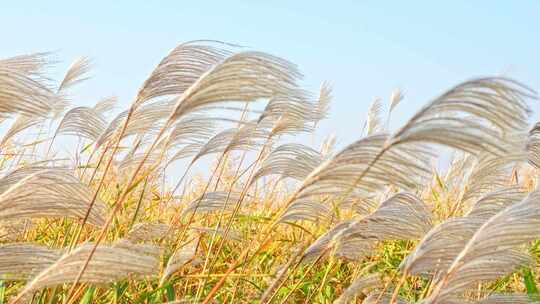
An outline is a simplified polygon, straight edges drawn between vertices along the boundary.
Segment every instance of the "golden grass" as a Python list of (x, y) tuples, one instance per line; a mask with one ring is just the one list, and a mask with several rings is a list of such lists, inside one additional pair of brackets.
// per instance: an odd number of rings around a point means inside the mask
[[(358, 140), (336, 151), (330, 138), (319, 149), (295, 142), (295, 135), (314, 132), (320, 120), (326, 117), (331, 97), (330, 87), (324, 83), (317, 97), (301, 88), (301, 74), (294, 64), (264, 53), (238, 50), (237, 46), (214, 41), (195, 41), (179, 45), (168, 54), (145, 81), (126, 110), (113, 117), (110, 111), (115, 98), (105, 98), (92, 107), (68, 106), (72, 87), (84, 81), (91, 64), (86, 58), (75, 61), (62, 80), (52, 84), (45, 75), (48, 53), (0, 59), (0, 108), (6, 132), (1, 143), (0, 171), (0, 302), (23, 303), (337, 303), (529, 303), (536, 297), (540, 236), (540, 192), (536, 191), (538, 180), (538, 127), (528, 133), (529, 100), (537, 97), (535, 91), (506, 78), (481, 78), (463, 82), (432, 100), (397, 131), (388, 130), (388, 123), (405, 96), (395, 90), (388, 101), (386, 115), (384, 99), (376, 100), (368, 111), (364, 130)], [(452, 150), (452, 160), (443, 170), (432, 167), (442, 148)], [(196, 163), (203, 159), (214, 159), (204, 179), (198, 176)], [(69, 136), (77, 140), (68, 154), (59, 151), (60, 142)], [(181, 159), (188, 161), (179, 173), (173, 163)]]

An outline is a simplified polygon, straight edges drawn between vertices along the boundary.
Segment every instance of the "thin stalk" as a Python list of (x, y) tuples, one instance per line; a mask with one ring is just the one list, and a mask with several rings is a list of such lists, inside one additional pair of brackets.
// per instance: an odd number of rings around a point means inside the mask
[(395, 288), (390, 301), (390, 304), (393, 304), (397, 302), (398, 294), (399, 296), (399, 291), (401, 287), (405, 282), (407, 277), (407, 273), (405, 270)]
[(391, 283), (392, 282), (393, 282), (397, 275), (397, 272), (395, 272), (389, 281), (388, 281), (380, 292), (379, 295), (375, 301), (375, 303), (373, 304), (378, 304), (381, 300), (383, 296), (386, 292)]
[(308, 273), (312, 272), (311, 271), (319, 261), (322, 258), (323, 254), (321, 254), (305, 271), (300, 279), (293, 287), (281, 302), (281, 304), (287, 303), (287, 301), (290, 297), (296, 290), (304, 280)]
[(76, 291), (74, 296), (70, 299), (69, 297), (64, 298), (64, 303), (68, 304), (72, 304), (82, 293), (86, 287), (85, 284), (82, 284)]
[(271, 303), (276, 295), (277, 295), (280, 288), (284, 285), (288, 278), (288, 273), (294, 273), (299, 265), (302, 263), (303, 259), (301, 258), (297, 261), (291, 271), (289, 271), (290, 266), (294, 263), (300, 254), (302, 253), (306, 246), (305, 245), (290, 259), (284, 267), (285, 270), (281, 273), (279, 277), (276, 278), (275, 284), (274, 284), (268, 288), (268, 293), (263, 294), (260, 300), (262, 304)]
[(140, 210), (145, 192), (147, 185), (149, 176), (148, 178), (148, 175), (145, 179), (141, 193), (141, 194), (138, 200), (135, 212), (132, 219), (128, 229), (129, 230), (132, 228), (136, 221), (136, 219)]
[[(159, 241), (161, 243), (164, 241), (174, 228), (179, 221), (180, 221), (181, 213), (177, 212), (172, 219), (169, 224), (169, 227), (163, 236)], [(184, 173), (177, 184), (176, 185), (174, 189), (171, 193), (171, 195), (167, 200), (164, 205), (168, 205), (173, 198), (175, 193), (180, 186), (194, 162), (191, 162), (188, 166), (188, 167), (184, 172)], [(184, 185), (182, 196), (183, 197), (185, 193), (187, 185)]]
[[(267, 141), (261, 150), (256, 160), (252, 164), (252, 169), (247, 180), (246, 185), (243, 190), (240, 198), (235, 207), (227, 225), (224, 232), (223, 237), (221, 241), (216, 254), (216, 258), (211, 265), (209, 272), (211, 271), (217, 261), (217, 257), (221, 251), (224, 245), (227, 236), (232, 226), (233, 221), (240, 209), (242, 203), (247, 194), (248, 191), (251, 185), (256, 166), (261, 159), (265, 149), (268, 143), (270, 143), (270, 137)], [(248, 266), (247, 265), (247, 254), (244, 258), (244, 267)]]
[[(150, 155), (152, 151), (156, 146), (170, 125), (174, 120), (174, 113), (171, 114), (157, 135), (154, 141), (146, 151), (142, 160), (132, 174), (129, 180), (123, 190), (121, 195), (117, 198), (113, 205), (113, 209), (109, 217), (101, 231), (89, 254), (89, 255), (78, 274), (68, 294), (68, 299), (71, 298), (75, 291), (76, 285), (80, 280), (84, 272), (88, 266), (93, 255), (97, 249), (97, 248), (106, 235), (108, 228), (125, 200), (131, 189), (131, 185), (133, 185), (139, 172)], [(127, 127), (127, 123), (133, 110), (132, 106), (129, 113), (119, 138), (121, 138)], [(110, 167), (114, 155), (117, 150), (119, 145), (116, 145), (107, 165), (106, 170)], [(20, 299), (19, 295), (15, 300), (15, 302)]]
[[(285, 211), (288, 206), (293, 202), (303, 189), (305, 186), (296, 190), (290, 197), (284, 205), (280, 212), (277, 213), (275, 219), (263, 230), (263, 234), (266, 234), (267, 236), (261, 244), (255, 251), (253, 255), (255, 255), (261, 250), (263, 245), (267, 242), (271, 240), (272, 233), (271, 235), (272, 230), (277, 224), (277, 220)], [(341, 197), (341, 201), (347, 198), (354, 189), (354, 188), (366, 175), (369, 171), (374, 165), (389, 149), (392, 145), (385, 145), (381, 150), (354, 182), (348, 191), (346, 191), (345, 195)], [(251, 243), (243, 250), (238, 259), (231, 264), (227, 272), (227, 273), (231, 273), (238, 266), (240, 262), (250, 251)], [(212, 289), (207, 296), (203, 302), (203, 304), (207, 304), (217, 292), (223, 285), (227, 277), (223, 277)]]
[[(97, 149), (92, 149), (92, 150), (87, 160), (86, 164), (83, 169), (83, 171), (81, 174), (81, 178), (80, 176), (81, 181), (84, 179), (86, 172), (90, 165), (90, 163), (94, 156)], [(95, 169), (96, 171), (99, 167), (103, 158), (101, 156), (97, 165), (96, 163), (96, 167)]]
[[(217, 165), (205, 186), (204, 190), (203, 188), (203, 193), (198, 200), (197, 199), (196, 205), (187, 222), (183, 227), (182, 231), (177, 239), (182, 240), (185, 236), (189, 227), (193, 222), (197, 211), (199, 206), (199, 202), (203, 199), (207, 192), (211, 183), (222, 163), (226, 154), (222, 153), (219, 158), (218, 163)], [(172, 223), (170, 228), (168, 232), (169, 232), (176, 223)], [(180, 216), (178, 216), (178, 220), (180, 220)], [(165, 235), (164, 238), (162, 239), (165, 239)]]
[[(229, 267), (225, 273), (225, 274), (211, 290), (202, 303), (203, 304), (207, 304), (211, 301), (214, 296), (223, 285), (225, 281), (232, 272), (236, 269), (239, 264), (241, 260), (247, 257), (250, 249), (248, 245), (241, 253), (238, 259), (233, 262)], [(270, 233), (266, 233), (267, 236), (254, 254), (255, 255), (267, 245), (271, 240), (272, 235)]]
[[(300, 193), (301, 189), (298, 189), (290, 197), (285, 204), (285, 208), (278, 212), (272, 221), (265, 227), (266, 229), (263, 228), (261, 235), (267, 235), (263, 240), (259, 246), (255, 251), (252, 256), (253, 258), (261, 250), (271, 241), (273, 234), (272, 232), (278, 223), (277, 221), (288, 205), (292, 203), (296, 198), (296, 196)], [(238, 258), (230, 265), (226, 273), (232, 273), (240, 263), (243, 259), (247, 257), (255, 239), (252, 239), (251, 241), (240, 254)], [(223, 277), (211, 290), (203, 302), (203, 304), (207, 304), (213, 297), (225, 282), (226, 278), (227, 277)]]
[(311, 301), (312, 297), (318, 294), (322, 293), (323, 288), (326, 283), (326, 281), (330, 272), (334, 265), (334, 259), (332, 259), (330, 263), (327, 266), (325, 273), (321, 282), (319, 286), (315, 292), (313, 292), (309, 297), (308, 296), (304, 302), (304, 304), (308, 304), (312, 302)]
[(172, 191), (170, 196), (165, 203), (167, 206), (174, 197), (174, 195), (181, 185), (194, 163), (193, 160), (187, 167), (183, 174), (177, 183)]
[[(39, 139), (42, 134), (44, 134), (43, 131), (44, 126), (44, 122), (42, 123), (40, 123), (40, 127), (37, 135), (36, 136), (36, 140), (35, 138), (34, 142), (38, 142)], [(36, 146), (38, 145), (34, 145), (32, 148), (31, 154), (34, 154), (36, 150)], [(48, 157), (48, 152), (45, 157), (46, 160)]]
[[(108, 161), (104, 170), (103, 175), (100, 180), (88, 207), (82, 222), (75, 236), (70, 245), (70, 251), (74, 248), (78, 242), (83, 229), (87, 221), (91, 211), (97, 199), (99, 193), (104, 184), (106, 176), (111, 165), (115, 154), (117, 150), (118, 144), (113, 148), (112, 153)], [(97, 166), (93, 173), (91, 178), (89, 184), (91, 183), (97, 171), (99, 166)], [(100, 162), (97, 163), (99, 164), (106, 153), (106, 149), (100, 158)]]
[[(98, 171), (100, 166), (105, 159), (106, 154), (109, 150), (112, 144), (112, 142), (108, 142), (107, 144), (101, 153), (95, 168), (93, 171), (91, 176), (88, 182), (88, 185), (91, 185)], [(115, 147), (118, 147), (120, 144), (120, 138), (119, 141), (115, 143)], [(106, 171), (102, 174), (105, 176), (106, 175)], [(90, 159), (88, 160), (88, 164), (89, 166)], [(112, 154), (113, 158), (115, 153)], [(114, 149), (115, 152), (118, 149)]]
[[(218, 230), (224, 217), (225, 209), (227, 205), (234, 186), (237, 180), (239, 172), (245, 157), (248, 152), (244, 151), (239, 164), (235, 172), (233, 182), (232, 182), (226, 197), (225, 202), (220, 214), (218, 221), (215, 226), (209, 246), (203, 267), (202, 273), (203, 275), (206, 271), (214, 243)], [(207, 277), (199, 284), (196, 295), (196, 299), (199, 299), (200, 294), (207, 281)], [(217, 189), (217, 184), (216, 185), (216, 191)], [(226, 238), (226, 235), (223, 236)], [(219, 251), (216, 253), (219, 254)]]
[(429, 281), (429, 283), (427, 287), (423, 292), (420, 298), (423, 299), (429, 295), (430, 294), (433, 287), (434, 283), (435, 280), (432, 278), (437, 277), (437, 271)]
[[(88, 266), (97, 248), (106, 235), (108, 228), (112, 222), (116, 214), (119, 210), (126, 198), (130, 190), (130, 186), (134, 183), (137, 176), (140, 171), (150, 155), (151, 151), (154, 149), (158, 142), (161, 137), (166, 131), (170, 121), (169, 119), (166, 124), (162, 128), (151, 145), (147, 150), (143, 158), (133, 173), (122, 193), (117, 199), (113, 205), (113, 209), (109, 217), (101, 231), (90, 252), (89, 255), (78, 274), (68, 294), (68, 299), (72, 297), (75, 291), (76, 285), (80, 280), (84, 272)], [(107, 168), (110, 167), (112, 160), (112, 156), (107, 164)], [(118, 148), (118, 144), (114, 149), (116, 150)], [(113, 157), (115, 152), (113, 151)], [(104, 179), (102, 177), (102, 182)]]
[[(227, 224), (224, 232), (223, 237), (220, 242), (216, 255), (216, 258), (222, 250), (225, 241), (232, 226), (232, 223), (240, 208), (243, 201), (246, 196), (249, 189), (251, 185), (254, 172), (255, 174), (255, 169), (260, 161), (268, 144), (270, 143), (271, 137), (269, 137), (265, 143), (259, 153), (256, 159), (252, 164), (252, 167), (244, 187), (242, 190), (239, 200), (236, 204), (232, 214)], [(209, 272), (210, 272), (214, 265), (217, 259), (211, 264)], [(232, 185), (231, 188), (232, 191)]]
[[(226, 156), (228, 152), (226, 149), (220, 156), (218, 163), (211, 176), (203, 192), (203, 195), (199, 201), (202, 200), (217, 170)], [(198, 202), (194, 210), (191, 214), (190, 218), (188, 222), (184, 227), (178, 239), (180, 240), (184, 237), (187, 230), (191, 224), (194, 218), (196, 212), (198, 208)], [(173, 195), (187, 174), (188, 171), (194, 163), (196, 159), (193, 159), (179, 181), (176, 185), (172, 193)], [(162, 239), (163, 240), (170, 232), (180, 219), (179, 213), (172, 221), (169, 229), (165, 235)], [(246, 117), (248, 108), (248, 104), (246, 103), (243, 111), (240, 118), (238, 126), (240, 127), (241, 123)], [(172, 195), (169, 199), (166, 204), (172, 199)]]

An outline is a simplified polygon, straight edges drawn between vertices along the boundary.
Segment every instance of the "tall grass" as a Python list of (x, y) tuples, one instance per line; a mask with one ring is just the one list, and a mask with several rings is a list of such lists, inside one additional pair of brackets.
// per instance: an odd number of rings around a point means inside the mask
[[(352, 303), (529, 303), (538, 299), (537, 285), (540, 230), (540, 193), (538, 189), (540, 146), (538, 125), (529, 128), (530, 102), (538, 97), (532, 89), (508, 78), (489, 77), (466, 80), (431, 100), (398, 130), (388, 130), (391, 117), (407, 99), (398, 89), (386, 100), (377, 98), (369, 108), (363, 130), (357, 130), (359, 139), (336, 151), (331, 137), (320, 147), (311, 147), (295, 140), (300, 134), (313, 134), (321, 120), (326, 119), (331, 99), (331, 87), (325, 83), (317, 93), (302, 89), (302, 75), (295, 65), (283, 59), (223, 42), (202, 40), (182, 43), (165, 56), (143, 83), (125, 111), (114, 111), (116, 98), (107, 96), (92, 106), (75, 106), (73, 88), (84, 84), (92, 65), (85, 57), (74, 62), (60, 81), (52, 80), (47, 73), (51, 61), (49, 52), (0, 59), (0, 116), (5, 132), (1, 141), (0, 216), (0, 302), (5, 303)], [(442, 151), (452, 151), (452, 161), (441, 170), (433, 165)], [(215, 159), (201, 178), (196, 165), (204, 160)], [(59, 148), (71, 141), (68, 151)]]

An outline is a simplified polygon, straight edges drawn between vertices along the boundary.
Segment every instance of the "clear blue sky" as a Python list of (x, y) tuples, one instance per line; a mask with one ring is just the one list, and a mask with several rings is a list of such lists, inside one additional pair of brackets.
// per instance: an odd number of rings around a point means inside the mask
[[(505, 73), (540, 91), (540, 1), (362, 1), (84, 1), (17, 1), (4, 1), (0, 6), (0, 57), (32, 52), (58, 50), (59, 70), (67, 68), (70, 61), (81, 55), (89, 56), (95, 61), (94, 78), (78, 91), (80, 98), (76, 103), (89, 104), (104, 95), (117, 94), (125, 106), (159, 59), (178, 43), (195, 39), (214, 39), (237, 43), (284, 57), (298, 64), (306, 76), (306, 86), (315, 90), (324, 79), (333, 84), (335, 97), (330, 119), (322, 125), (322, 133), (335, 132), (341, 143), (347, 143), (359, 137), (366, 110), (375, 96), (387, 98), (393, 88), (400, 87), (406, 92), (406, 99), (396, 111), (396, 124), (402, 122), (423, 104), (446, 88), (468, 78)], [(534, 109), (540, 113), (540, 106), (533, 105)]]

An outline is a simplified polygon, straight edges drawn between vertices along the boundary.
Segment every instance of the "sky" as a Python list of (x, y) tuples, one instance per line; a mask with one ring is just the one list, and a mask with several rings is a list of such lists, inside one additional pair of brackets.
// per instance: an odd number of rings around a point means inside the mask
[[(459, 82), (478, 76), (503, 75), (513, 77), (540, 92), (540, 1), (360, 1), (134, 1), (3, 1), (0, 5), (0, 58), (39, 51), (56, 51), (55, 56), (60, 62), (54, 72), (59, 76), (78, 56), (89, 56), (94, 62), (93, 77), (77, 90), (75, 103), (84, 105), (113, 94), (119, 97), (122, 108), (126, 108), (138, 88), (161, 58), (179, 43), (197, 39), (212, 39), (235, 43), (283, 57), (297, 64), (305, 75), (304, 86), (316, 92), (323, 81), (328, 81), (333, 87), (333, 101), (330, 116), (321, 126), (320, 134), (335, 134), (340, 144), (348, 143), (360, 137), (367, 110), (374, 99), (380, 97), (387, 101), (393, 88), (402, 89), (406, 97), (393, 114), (392, 126), (396, 128), (425, 103)], [(536, 103), (531, 108), (540, 113), (540, 106)], [(540, 115), (536, 114), (533, 119), (538, 120)]]

